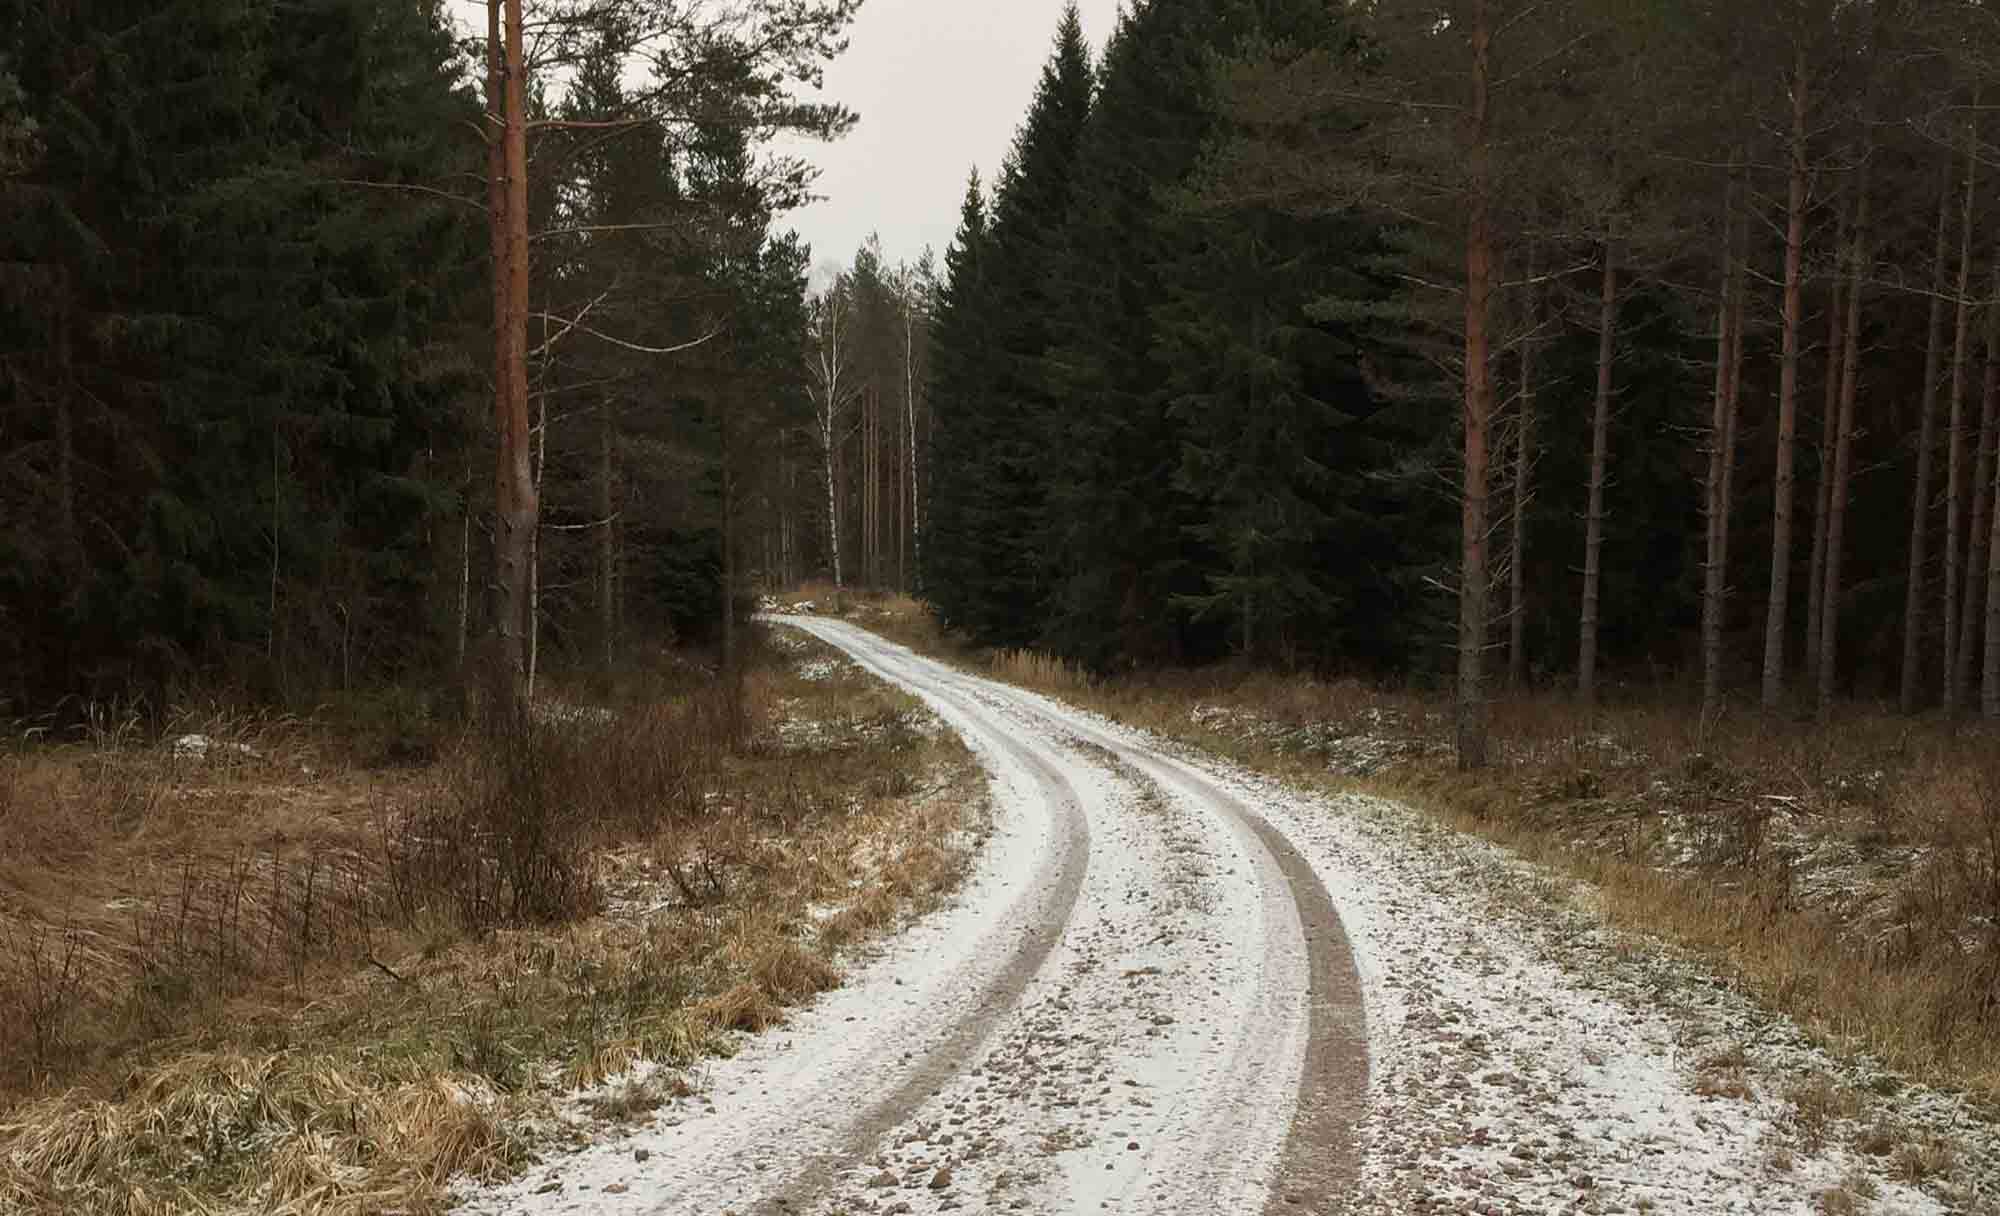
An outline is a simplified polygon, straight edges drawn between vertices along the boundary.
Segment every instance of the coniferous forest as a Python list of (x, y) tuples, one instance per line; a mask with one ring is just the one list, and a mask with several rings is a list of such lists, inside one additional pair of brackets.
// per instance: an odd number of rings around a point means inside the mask
[(2000, 0), (0, 0), (0, 1216), (639, 1212), (1993, 1212), (2000, 1172)]
[(1845, 696), (2000, 712), (2000, 569), (1992, 561), (1996, 373), (1990, 98), (2000, 25), (1984, 3), (1710, 5), (1628, 0), (1355, 5), (1157, 0), (1134, 7), (1095, 64), (1071, 15), (997, 182), (972, 181), (937, 303), (932, 364), (933, 489), (924, 519), (926, 593), (948, 621), (991, 645), (1044, 645), (1100, 670), (1242, 657), (1259, 664), (1394, 676), (1455, 687), (1461, 706), (1461, 755), (1479, 762), (1484, 697), (1503, 684), (1571, 685), (1588, 702), (1607, 685), (1685, 683), (1712, 710), (1727, 695), (1810, 708)]
[(464, 32), (420, 0), (327, 0), (282, 13), (249, 0), (181, 0), (162, 6), (10, 6), (0, 69), (0, 367), (5, 439), (0, 662), (16, 710), (108, 695), (160, 699), (217, 677), (281, 702), (372, 679), (462, 671), (488, 657), (525, 691), (544, 655), (609, 667), (623, 638), (718, 639), (747, 589), (809, 577), (916, 591), (979, 645), (1044, 648), (1102, 671), (1230, 660), (1455, 688), (1476, 763), (1484, 699), (1501, 685), (1571, 686), (1586, 700), (1634, 683), (1806, 708), (1847, 696), (2000, 713), (1995, 421), (1999, 364), (1986, 106), (2000, 33), (1986, 4), (1793, 0), (1767, 9), (1643, 0), (1329, 6), (1304, 0), (1154, 0), (1130, 8), (1098, 57), (1070, 12), (1000, 171), (968, 182), (957, 238), (940, 257), (893, 264), (872, 241), (820, 291), (782, 217), (811, 195), (810, 165), (772, 150), (776, 135), (839, 136), (854, 116), (800, 92), (836, 52), (856, 4), (553, 4), (521, 31)]
[(97, 700), (159, 705), (218, 683), (285, 705), (370, 681), (449, 679), (501, 637), (516, 683), (529, 686), (542, 653), (606, 665), (626, 640), (714, 638), (729, 529), (775, 514), (781, 474), (803, 480), (808, 434), (800, 361), (807, 251), (772, 221), (804, 197), (808, 167), (769, 148), (777, 135), (836, 136), (853, 116), (793, 96), (836, 51), (855, 0), (722, 6), (569, 2), (540, 6), (524, 40), (518, 3), (468, 37), (438, 0), (201, 0), (71, 5), (24, 0), (0, 6), (0, 652), (0, 698), (15, 715)]

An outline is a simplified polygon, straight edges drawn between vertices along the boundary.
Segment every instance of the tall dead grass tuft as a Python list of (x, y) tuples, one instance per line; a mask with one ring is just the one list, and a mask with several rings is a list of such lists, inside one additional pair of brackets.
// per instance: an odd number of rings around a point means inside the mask
[(1095, 682), (1088, 672), (1073, 662), (1045, 652), (1017, 649), (999, 651), (992, 656), (988, 667), (1000, 678), (1035, 689), (1060, 695), (1087, 692)]

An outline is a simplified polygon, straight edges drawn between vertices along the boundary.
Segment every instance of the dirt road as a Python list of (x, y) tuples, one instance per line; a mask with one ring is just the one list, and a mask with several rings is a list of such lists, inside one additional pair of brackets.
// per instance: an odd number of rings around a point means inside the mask
[[(635, 1137), (599, 1144), (468, 1203), (485, 1213), (927, 1213), (966, 1209), (1060, 1213), (1454, 1212), (1821, 1211), (1827, 1192), (1853, 1185), (1885, 1211), (1949, 1211), (1936, 1194), (1870, 1169), (1839, 1127), (1802, 1128), (1784, 1083), (1838, 1071), (1793, 1029), (1686, 966), (1634, 953), (1602, 928), (1582, 897), (1501, 853), (1378, 799), (1313, 800), (1041, 698), (922, 658), (843, 621), (784, 617), (921, 697), (968, 742), (993, 778), (995, 827), (959, 897), (851, 972), (845, 986), (708, 1071), (702, 1095)], [(1710, 1058), (1725, 1058), (1738, 1085), (1705, 1085)]]

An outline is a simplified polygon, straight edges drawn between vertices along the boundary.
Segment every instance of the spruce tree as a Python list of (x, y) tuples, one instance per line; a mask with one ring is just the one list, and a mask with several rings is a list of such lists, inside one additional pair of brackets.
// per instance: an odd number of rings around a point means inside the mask
[(452, 127), (468, 115), (455, 87), (450, 37), (421, 9), (367, 0), (322, 5), (278, 19), (262, 7), (219, 0), (179, 0), (163, 5), (0, 5), (0, 40), (16, 50), (21, 114), (35, 124), (35, 146), (0, 186), (11, 222), (0, 236), (0, 349), (34, 434), (25, 447), (65, 492), (27, 492), (0, 563), (8, 572), (14, 685), (40, 697), (92, 686), (166, 692), (196, 666), (230, 659), (245, 678), (277, 694), (308, 695), (314, 667), (347, 679), (357, 652), (389, 664), (421, 659), (424, 639), (407, 630), (433, 569), (422, 523), (447, 507), (452, 480), (425, 455), (456, 440), (455, 401), (463, 382), (446, 351), (463, 281), (467, 215), (449, 205), (348, 184), (405, 180), (454, 163)]
[(952, 628), (969, 629), (984, 605), (981, 576), (985, 554), (981, 492), (992, 438), (986, 410), (990, 364), (990, 296), (985, 271), (991, 253), (984, 194), (976, 169), (968, 180), (956, 236), (945, 256), (945, 273), (935, 310), (930, 396), (933, 419), (926, 540), (922, 556), (923, 582), (942, 621)]
[(1050, 394), (1061, 402), (1044, 431), (1051, 485), (1046, 546), (1053, 559), (1047, 641), (1057, 649), (1094, 666), (1185, 658), (1206, 644), (1193, 633), (1187, 606), (1212, 592), (1203, 570), (1219, 564), (1196, 503), (1177, 474), (1183, 466), (1182, 438), (1169, 408), (1178, 393), (1157, 350), (1162, 339), (1157, 307), (1166, 296), (1165, 270), (1184, 254), (1168, 200), (1189, 180), (1217, 126), (1220, 105), (1214, 67), (1260, 29), (1266, 8), (1286, 20), (1309, 20), (1314, 6), (1155, 0), (1133, 9), (1111, 41), (1082, 143), (1079, 190), (1071, 208), (1065, 252), (1055, 265), (1056, 338), (1044, 362)]

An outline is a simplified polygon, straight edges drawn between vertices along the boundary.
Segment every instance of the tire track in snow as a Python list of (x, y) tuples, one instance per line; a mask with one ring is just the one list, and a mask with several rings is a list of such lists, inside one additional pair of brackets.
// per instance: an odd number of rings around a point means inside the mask
[[(1367, 1037), (1359, 972), (1331, 898), (1308, 861), (1263, 817), (1198, 769), (1118, 732), (1106, 732), (1046, 699), (944, 667), (846, 623), (814, 619), (805, 627), (887, 679), (913, 687), (945, 685), (1013, 720), (1021, 737), (1081, 741), (1168, 795), (1214, 845), (1226, 841), (1253, 879), (1254, 927), (1237, 945), (1256, 957), (1230, 1011), (1240, 1032), (1234, 1045), (1185, 1078), (1172, 1125), (1154, 1130), (1159, 1139), (1142, 1158), (1145, 1192), (1091, 1185), (1072, 1176), (1061, 1194), (1042, 1196), (1050, 1211), (1080, 1210), (1106, 1203), (1126, 1211), (1180, 1212), (1322, 1210), (1351, 1189), (1360, 1169), (1357, 1126), (1365, 1111), (1368, 1079)], [(1238, 932), (1253, 928), (1238, 917)]]
[(753, 1212), (780, 1213), (809, 1204), (832, 1189), (839, 1165), (860, 1159), (897, 1124), (964, 1070), (964, 1063), (993, 1032), (994, 1019), (1018, 1005), (1029, 984), (1041, 970), (1068, 927), (1079, 902), (1091, 847), (1090, 827), (1076, 791), (1059, 767), (987, 718), (978, 707), (948, 689), (928, 683), (921, 691), (928, 703), (952, 726), (997, 776), (1002, 770), (992, 758), (1005, 755), (1020, 773), (1031, 777), (1036, 791), (1013, 790), (1016, 800), (1034, 798), (1053, 811), (1059, 836), (1044, 912), (1021, 929), (1022, 946), (974, 1002), (973, 1012), (926, 1049), (924, 1057), (893, 1090), (874, 1100), (832, 1145), (810, 1157), (783, 1189), (757, 1203)]

